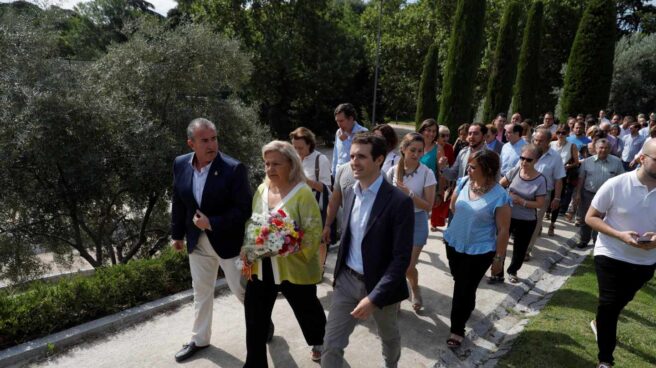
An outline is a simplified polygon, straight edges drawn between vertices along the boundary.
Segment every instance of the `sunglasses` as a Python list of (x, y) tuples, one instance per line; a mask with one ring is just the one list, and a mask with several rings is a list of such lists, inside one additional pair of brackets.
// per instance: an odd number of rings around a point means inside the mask
[(440, 137), (443, 138), (448, 138), (451, 136), (448, 134), (440, 134)]
[(559, 135), (565, 135), (568, 134), (564, 131), (557, 131), (556, 134)]
[(529, 163), (533, 162), (534, 160), (533, 158), (529, 158), (521, 156), (520, 155), (520, 160), (525, 161)]

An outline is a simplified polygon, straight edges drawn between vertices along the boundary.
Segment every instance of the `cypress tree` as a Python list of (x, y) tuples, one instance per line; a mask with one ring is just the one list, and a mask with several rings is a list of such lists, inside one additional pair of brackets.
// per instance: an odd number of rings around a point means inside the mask
[(518, 65), (513, 97), (513, 102), (512, 111), (521, 113), (523, 117), (536, 120), (539, 114), (536, 97), (540, 87), (539, 68), (539, 62), (541, 46), (543, 10), (543, 1), (537, 1), (530, 6), (524, 31)]
[(481, 58), (481, 48), (483, 40), (483, 32), (486, 2), (482, 0), (458, 0), (457, 7), (450, 36), (447, 61), (445, 69), (442, 87), (438, 121), (442, 124), (449, 126), (452, 131), (456, 131), (458, 125), (466, 122), (470, 122), (473, 116), (472, 105), (475, 79)]
[(438, 107), (437, 97), (438, 67), (439, 69), (438, 58), (438, 48), (436, 42), (430, 46), (424, 60), (423, 71), (421, 76), (419, 92), (418, 93), (416, 113), (415, 120), (417, 128), (424, 119), (431, 118), (436, 119)]
[(608, 101), (612, 79), (616, 30), (616, 13), (615, 2), (611, 0), (590, 0), (585, 10), (579, 25), (569, 57), (561, 102), (562, 120), (567, 118), (567, 115), (580, 112), (587, 113), (593, 113), (605, 107)]
[(493, 58), (491, 73), (488, 82), (487, 91), (484, 106), (483, 121), (490, 121), (500, 112), (506, 112), (511, 102), (513, 83), (515, 79), (518, 56), (517, 39), (519, 18), (521, 14), (522, 8), (518, 1), (511, 1), (507, 6), (502, 17)]

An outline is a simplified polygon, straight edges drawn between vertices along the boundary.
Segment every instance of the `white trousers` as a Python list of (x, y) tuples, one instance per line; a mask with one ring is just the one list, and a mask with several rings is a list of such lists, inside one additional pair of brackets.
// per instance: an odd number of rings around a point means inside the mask
[(243, 305), (246, 281), (242, 276), (235, 262), (239, 256), (227, 259), (219, 257), (211, 245), (206, 234), (202, 233), (195, 248), (189, 256), (189, 260), (192, 279), (194, 302), (194, 320), (191, 341), (198, 346), (205, 346), (210, 343), (212, 322), (214, 292), (219, 266), (223, 271), (229, 288)]

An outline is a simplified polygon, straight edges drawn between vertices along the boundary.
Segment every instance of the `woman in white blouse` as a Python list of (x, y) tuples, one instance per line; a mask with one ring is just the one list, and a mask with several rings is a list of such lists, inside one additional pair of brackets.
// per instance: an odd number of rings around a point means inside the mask
[(422, 135), (417, 133), (407, 133), (400, 144), (400, 158), (399, 163), (388, 170), (387, 174), (388, 180), (395, 186), (412, 198), (415, 209), (415, 224), (413, 238), (413, 247), (411, 261), (406, 273), (407, 278), (411, 287), (412, 305), (414, 310), (418, 311), (422, 308), (423, 302), (418, 283), (418, 271), (416, 266), (420, 253), (428, 238), (428, 220), (427, 213), (432, 209), (435, 197), (436, 181), (433, 171), (419, 161), (424, 152), (424, 140)]
[[(327, 207), (330, 194), (331, 180), (331, 166), (327, 157), (315, 149), (316, 147), (316, 139), (314, 133), (310, 130), (304, 127), (299, 127), (290, 133), (289, 137), (294, 148), (300, 157), (307, 184), (312, 190), (319, 204), (322, 220), (322, 226), (325, 223)], [(323, 271), (328, 249), (328, 244), (322, 242), (320, 246), (320, 263)]]

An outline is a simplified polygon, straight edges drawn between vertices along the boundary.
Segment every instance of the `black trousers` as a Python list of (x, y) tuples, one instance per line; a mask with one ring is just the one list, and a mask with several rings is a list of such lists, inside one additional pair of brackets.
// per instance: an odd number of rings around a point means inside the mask
[(247, 355), (244, 367), (255, 368), (268, 368), (266, 344), (273, 307), (279, 292), (283, 294), (289, 303), (300, 326), (307, 344), (311, 345), (322, 345), (325, 331), (326, 319), (323, 308), (317, 296), (317, 285), (297, 285), (284, 280), (279, 286), (274, 283), (271, 263), (270, 259), (265, 259), (262, 263), (263, 282), (255, 278), (247, 283), (244, 305), (246, 324), (246, 343)]
[(447, 255), (452, 274), (454, 278), (455, 282), (453, 293), (451, 315), (451, 325), (450, 332), (459, 336), (464, 336), (466, 323), (475, 307), (476, 291), (481, 280), (492, 263), (495, 252), (491, 252), (478, 255), (471, 255), (457, 252), (453, 247), (447, 245)]
[[(523, 264), (530, 240), (537, 224), (537, 220), (522, 220), (511, 218), (510, 228), (509, 230), (513, 240), (513, 253), (511, 263), (507, 270), (508, 274), (517, 275), (517, 272)], [(500, 275), (503, 276), (503, 270)]]
[[(592, 230), (592, 228), (588, 225), (584, 221), (579, 228), (579, 246), (586, 246), (592, 240), (596, 242), (597, 232)], [(579, 206), (581, 210), (581, 218), (584, 219), (587, 212), (596, 193), (583, 189), (581, 192), (581, 200)]]
[(647, 282), (653, 277), (656, 265), (637, 265), (621, 261), (604, 256), (595, 256), (594, 258), (599, 290), (599, 302), (596, 315), (598, 352), (598, 358), (600, 362), (614, 363), (613, 354), (616, 344), (617, 326), (619, 315), (623, 308), (633, 299), (635, 295), (642, 287)]

